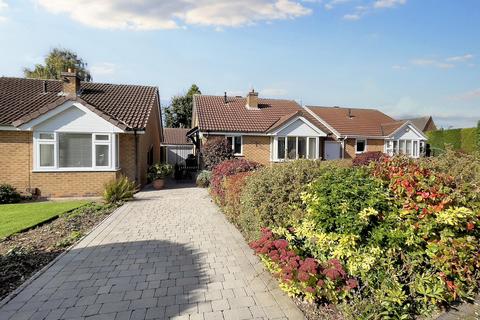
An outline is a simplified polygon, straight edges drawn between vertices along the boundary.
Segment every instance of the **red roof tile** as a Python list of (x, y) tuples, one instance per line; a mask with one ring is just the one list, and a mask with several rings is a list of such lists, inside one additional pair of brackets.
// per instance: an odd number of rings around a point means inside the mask
[(163, 129), (164, 135), (163, 144), (170, 145), (193, 145), (193, 144), (186, 136), (187, 132), (191, 129), (185, 128), (165, 128)]
[(242, 132), (249, 133), (265, 133), (274, 128), (277, 128), (290, 119), (296, 113), (304, 117), (326, 133), (330, 131), (325, 127), (293, 100), (267, 99), (259, 98), (259, 109), (246, 109), (246, 98), (242, 97), (227, 97), (227, 103), (225, 103), (224, 96), (196, 95), (194, 98), (195, 111), (198, 117), (200, 131)]
[[(120, 85), (97, 83), (82, 82), (80, 91), (79, 98), (98, 110), (103, 117), (124, 124), (129, 129), (144, 129), (148, 120), (152, 107), (159, 105), (157, 87), (130, 85)], [(65, 101), (65, 96), (59, 95), (63, 88), (62, 81), (58, 80), (48, 80), (0, 77), (0, 124), (9, 125), (21, 119), (32, 119), (48, 110), (53, 106)], [(46, 82), (46, 94), (42, 89)]]

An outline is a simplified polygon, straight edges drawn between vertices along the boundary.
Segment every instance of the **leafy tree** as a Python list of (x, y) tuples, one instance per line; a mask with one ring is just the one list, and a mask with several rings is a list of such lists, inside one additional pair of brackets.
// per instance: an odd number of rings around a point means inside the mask
[(69, 69), (76, 70), (82, 81), (93, 81), (90, 73), (87, 69), (87, 63), (74, 52), (70, 50), (61, 48), (54, 48), (49, 52), (44, 61), (44, 64), (36, 64), (33, 69), (25, 68), (24, 73), (25, 77), (41, 79), (61, 79), (61, 73), (66, 71)]
[(480, 152), (480, 119), (477, 123), (477, 150), (479, 150)]
[(166, 127), (171, 127), (190, 128), (192, 119), (193, 99), (193, 94), (201, 94), (199, 87), (195, 84), (193, 84), (185, 95), (181, 96), (175, 96), (172, 100), (171, 104), (165, 108), (165, 123)]

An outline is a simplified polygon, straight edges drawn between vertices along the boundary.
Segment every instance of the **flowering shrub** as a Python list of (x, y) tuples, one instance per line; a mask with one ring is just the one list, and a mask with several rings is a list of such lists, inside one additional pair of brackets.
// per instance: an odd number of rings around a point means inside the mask
[(363, 153), (356, 155), (356, 156), (353, 160), (353, 166), (363, 166), (368, 165), (372, 162), (379, 162), (382, 158), (386, 156), (383, 152), (377, 151), (371, 151)]
[(223, 211), (229, 220), (236, 225), (238, 225), (238, 221), (240, 210), (241, 204), (240, 199), (241, 193), (246, 183), (247, 177), (251, 176), (253, 172), (242, 172), (225, 178), (223, 183), (223, 187), (225, 191), (224, 204)]
[(225, 160), (234, 159), (234, 154), (231, 146), (227, 139), (220, 137), (214, 137), (208, 139), (203, 146), (202, 151), (202, 158), (204, 162), (206, 169), (211, 170), (218, 164)]
[(359, 319), (412, 319), (418, 315), (429, 316), (438, 308), (459, 301), (472, 301), (479, 289), (480, 273), (480, 218), (478, 209), (466, 207), (462, 191), (458, 186), (455, 178), (437, 170), (426, 162), (397, 157), (385, 158), (369, 167), (343, 168), (331, 168), (322, 172), (305, 189), (301, 196), (307, 211), (300, 219), (290, 219), (290, 224), (263, 230), (262, 237), (251, 245), (271, 272), (278, 276), (282, 288), (290, 294), (304, 297), (312, 302), (325, 300), (336, 303), (346, 318)]
[(243, 172), (253, 171), (258, 169), (262, 166), (258, 163), (254, 162), (243, 159), (232, 159), (220, 163), (214, 167), (212, 171), (212, 175), (210, 183), (210, 192), (213, 197), (217, 203), (223, 206), (225, 203), (225, 198), (224, 179), (230, 176)]

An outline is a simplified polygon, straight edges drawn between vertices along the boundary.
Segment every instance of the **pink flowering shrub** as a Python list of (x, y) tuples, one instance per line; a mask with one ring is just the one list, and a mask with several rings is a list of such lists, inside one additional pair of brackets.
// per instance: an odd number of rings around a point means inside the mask
[(250, 246), (261, 258), (269, 270), (279, 279), (282, 288), (290, 295), (303, 295), (308, 301), (316, 301), (320, 300), (337, 301), (342, 297), (348, 296), (351, 290), (357, 288), (358, 284), (357, 280), (348, 276), (340, 261), (336, 259), (331, 259), (322, 264), (310, 257), (303, 257), (295, 251), (286, 239), (280, 238), (267, 228), (263, 228), (261, 239), (252, 242)]

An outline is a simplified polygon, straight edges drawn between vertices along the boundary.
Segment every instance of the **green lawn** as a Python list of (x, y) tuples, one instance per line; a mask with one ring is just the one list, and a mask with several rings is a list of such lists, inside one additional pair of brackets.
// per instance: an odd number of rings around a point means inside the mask
[(0, 205), (0, 239), (34, 226), (40, 223), (88, 203), (88, 201), (79, 200), (75, 201), (51, 201), (30, 203), (12, 204)]

